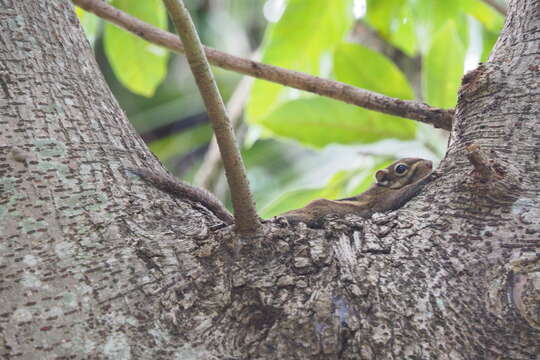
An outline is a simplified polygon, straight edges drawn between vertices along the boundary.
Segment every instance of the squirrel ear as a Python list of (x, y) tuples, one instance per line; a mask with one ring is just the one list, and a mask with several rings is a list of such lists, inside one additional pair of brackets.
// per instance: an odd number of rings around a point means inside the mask
[(387, 185), (388, 181), (388, 173), (389, 173), (387, 169), (381, 169), (383, 170), (378, 170), (375, 175), (376, 180), (378, 185)]

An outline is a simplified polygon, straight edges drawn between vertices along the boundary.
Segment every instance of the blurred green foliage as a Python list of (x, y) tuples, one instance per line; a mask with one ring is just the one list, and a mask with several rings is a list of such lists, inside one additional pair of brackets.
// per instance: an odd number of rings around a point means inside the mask
[[(148, 97), (153, 96), (157, 87), (163, 80), (167, 71), (167, 62), (169, 55), (169, 51), (158, 46), (147, 42), (107, 22), (104, 31), (104, 40), (106, 55), (117, 77), (124, 86), (134, 93)], [(121, 10), (126, 11), (138, 18), (148, 23), (163, 29), (167, 28), (167, 13), (161, 0), (132, 1), (128, 0), (112, 0), (110, 4)]]
[[(455, 106), (460, 80), (464, 72), (486, 60), (503, 25), (504, 18), (481, 0), (434, 1), (430, 0), (191, 0), (186, 1), (204, 43), (235, 55), (249, 57), (257, 50), (263, 62), (339, 81), (401, 99), (416, 99), (434, 106), (448, 108)], [(356, 194), (370, 186), (373, 172), (395, 158), (406, 156), (419, 156), (436, 160), (444, 154), (445, 140), (441, 133), (413, 121), (382, 114), (257, 79), (249, 95), (244, 114), (248, 129), (248, 140), (242, 150), (261, 215), (267, 217), (304, 205), (316, 197), (339, 198)], [(188, 67), (182, 56), (168, 57), (168, 52), (107, 24), (102, 27), (100, 19), (77, 8), (77, 13), (88, 37), (95, 48), (98, 61), (111, 88), (136, 128), (149, 140), (151, 149), (172, 170), (181, 160), (206, 144), (211, 135), (208, 124), (187, 121), (204, 109)], [(172, 29), (160, 0), (137, 1), (111, 0), (112, 5), (159, 27)], [(214, 67), (216, 79), (226, 101), (231, 96), (241, 76)], [(165, 124), (177, 130), (166, 134), (159, 132)], [(184, 172), (192, 175), (198, 165), (195, 161), (195, 167)], [(366, 31), (371, 41), (364, 42)]]
[[(351, 28), (353, 22), (352, 5), (352, 0), (315, 1), (295, 0), (290, 0), (284, 12), (278, 22), (268, 25), (261, 48), (262, 54), (262, 62), (286, 68), (323, 76), (328, 75), (328, 68), (325, 72), (324, 55), (330, 56)], [(265, 119), (269, 114), (281, 104), (293, 100), (298, 96), (298, 92), (280, 85), (260, 80), (256, 80), (253, 86), (249, 101), (246, 107), (246, 118), (250, 123), (262, 124), (271, 129), (272, 121)]]
[(445, 108), (449, 108), (455, 106), (459, 84), (456, 80), (460, 79), (463, 73), (465, 50), (463, 43), (457, 34), (456, 24), (452, 21), (448, 21), (433, 37), (433, 43), (425, 55), (422, 69), (423, 89), (426, 100), (431, 105)]

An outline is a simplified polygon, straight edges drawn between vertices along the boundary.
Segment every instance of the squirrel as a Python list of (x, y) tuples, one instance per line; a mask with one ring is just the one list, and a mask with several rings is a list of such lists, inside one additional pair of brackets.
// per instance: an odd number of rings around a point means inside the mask
[(168, 174), (158, 174), (150, 170), (141, 168), (129, 168), (128, 171), (140, 177), (145, 181), (151, 184), (160, 190), (170, 194), (178, 198), (183, 198), (202, 204), (228, 226), (234, 224), (234, 217), (219, 200), (215, 195), (205, 189), (192, 186), (180, 181)]
[[(376, 182), (371, 188), (356, 196), (337, 200), (317, 199), (302, 208), (286, 212), (277, 217), (284, 217), (291, 224), (303, 222), (310, 226), (315, 225), (326, 215), (333, 214), (340, 215), (355, 214), (368, 219), (374, 212), (383, 212), (397, 209), (402, 206), (413, 197), (418, 194), (424, 185), (431, 180), (432, 162), (419, 158), (405, 158), (397, 161), (385, 168), (377, 171), (375, 176)], [(144, 180), (157, 188), (178, 198), (185, 198), (203, 205), (212, 212), (227, 225), (234, 224), (234, 217), (214, 195), (205, 189), (195, 187), (179, 181), (170, 175), (160, 175), (146, 168), (126, 169), (132, 173), (139, 176)]]
[(278, 216), (286, 218), (289, 223), (295, 224), (301, 221), (309, 226), (317, 225), (320, 220), (326, 215), (332, 214), (339, 215), (354, 214), (366, 218), (377, 212), (383, 212), (398, 209), (413, 197), (419, 193), (423, 186), (431, 180), (432, 162), (419, 158), (403, 158), (393, 163), (386, 168), (377, 171), (375, 175), (376, 183), (367, 190), (357, 196), (335, 200), (319, 199), (313, 201), (303, 208), (289, 211)]

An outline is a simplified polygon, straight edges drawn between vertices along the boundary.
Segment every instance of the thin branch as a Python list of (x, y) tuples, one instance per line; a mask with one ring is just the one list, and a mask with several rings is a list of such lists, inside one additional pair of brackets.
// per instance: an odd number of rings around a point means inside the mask
[(506, 7), (500, 4), (495, 0), (482, 0), (486, 3), (492, 7), (505, 17), (507, 15), (507, 11)]
[[(442, 109), (433, 107), (421, 102), (394, 98), (339, 82), (318, 77), (234, 56), (208, 47), (204, 47), (209, 63), (222, 68), (240, 73), (331, 98), (371, 110), (415, 120), (430, 124), (437, 128), (450, 130), (454, 113), (452, 109)], [(176, 36), (146, 23), (115, 8), (100, 0), (72, 0), (73, 3), (86, 10), (150, 42), (167, 48), (176, 52), (184, 53), (184, 47)]]
[[(195, 176), (194, 181), (195, 184), (208, 190), (212, 190), (221, 171), (222, 167), (222, 163), (221, 158), (215, 137), (214, 135), (200, 167)], [(241, 80), (236, 88), (227, 104), (227, 109), (233, 128), (236, 129), (243, 111), (244, 105), (247, 98), (253, 82), (253, 78), (245, 76)], [(242, 137), (240, 137), (240, 145), (242, 142)]]
[(189, 13), (182, 0), (163, 0), (164, 3), (184, 45), (186, 56), (204, 102), (218, 143), (231, 193), (231, 198), (234, 211), (236, 231), (244, 235), (254, 234), (261, 226), (250, 190), (244, 166), (231, 124), (226, 112), (225, 106), (214, 79), (203, 48)]

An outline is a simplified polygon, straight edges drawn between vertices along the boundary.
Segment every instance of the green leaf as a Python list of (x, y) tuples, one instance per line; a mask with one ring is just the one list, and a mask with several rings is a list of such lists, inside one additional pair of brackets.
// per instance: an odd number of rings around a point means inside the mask
[(448, 21), (458, 21), (458, 17), (462, 16), (459, 1), (444, 1), (422, 0), (408, 0), (415, 18), (415, 30), (418, 42), (422, 52), (425, 55), (434, 40), (433, 36), (439, 32)]
[[(149, 97), (153, 95), (157, 87), (165, 77), (167, 68), (167, 62), (169, 54), (167, 50), (147, 42), (107, 22), (105, 29), (104, 40), (107, 57), (115, 74), (122, 84), (134, 93)], [(127, 12), (143, 21), (164, 29), (168, 26), (165, 8), (160, 0), (131, 1), (127, 0), (114, 0), (110, 3), (117, 8)]]
[(432, 44), (425, 57), (422, 69), (423, 90), (427, 102), (431, 105), (446, 108), (454, 107), (457, 101), (457, 93), (463, 73), (465, 50), (464, 46), (458, 34), (454, 21), (448, 21), (445, 26), (438, 31), (434, 36)]
[[(268, 26), (263, 43), (262, 56), (262, 61), (273, 65), (317, 75), (327, 76), (324, 71), (325, 59), (328, 60), (335, 46), (340, 43), (353, 23), (352, 0), (290, 0), (280, 20), (276, 23)], [(248, 104), (246, 108), (246, 117), (249, 122), (258, 123), (269, 114), (272, 109), (295, 96), (295, 91), (279, 85), (260, 80), (256, 80), (253, 86)]]
[(416, 37), (415, 30), (416, 26), (415, 21), (411, 7), (407, 4), (402, 7), (398, 19), (394, 20), (392, 28), (394, 29), (389, 38), (389, 42), (401, 50), (406, 54), (411, 57), (415, 56), (418, 50), (418, 43)]
[(212, 132), (209, 125), (205, 124), (180, 133), (176, 133), (159, 140), (154, 141), (149, 144), (150, 149), (161, 161), (165, 162), (172, 158), (189, 151), (210, 141)]
[(76, 14), (84, 31), (87, 38), (92, 46), (93, 46), (97, 37), (99, 32), (100, 18), (95, 15), (95, 14), (87, 12), (82, 9), (78, 7), (75, 7)]
[(403, 51), (408, 55), (413, 56), (416, 54), (418, 46), (415, 30), (415, 18), (408, 0), (387, 0), (383, 1), (377, 0), (368, 0), (367, 3), (366, 21), (385, 39), (390, 43)]
[(366, 4), (366, 19), (368, 23), (376, 29), (383, 37), (388, 38), (390, 37), (393, 31), (392, 27), (395, 22), (400, 16), (401, 9), (406, 4), (406, 0), (387, 0), (383, 1), (379, 0), (368, 0)]
[(424, 55), (431, 45), (433, 35), (450, 20), (456, 21), (463, 44), (467, 39), (467, 27), (464, 14), (472, 15), (490, 31), (499, 32), (502, 27), (504, 19), (498, 12), (481, 0), (454, 0), (450, 1), (416, 0), (367, 0), (367, 6), (366, 21), (384, 38), (393, 45), (399, 48), (410, 56), (414, 56), (419, 45)]
[(483, 31), (483, 49), (480, 60), (482, 62), (488, 61), (487, 60), (499, 36), (499, 33), (496, 33), (488, 31)]
[(334, 64), (334, 73), (337, 80), (348, 83), (354, 86), (381, 93), (390, 96), (402, 99), (414, 99), (414, 93), (406, 77), (391, 60), (381, 54), (360, 45), (343, 43), (336, 50)]
[(313, 97), (290, 101), (280, 106), (265, 118), (261, 119), (261, 123), (275, 134), (294, 139), (309, 145), (321, 147), (331, 143), (340, 143), (344, 144), (357, 143), (368, 143), (391, 137), (405, 140), (414, 138), (416, 125), (412, 121), (398, 118), (383, 114), (374, 112), (326, 98)]
[[(331, 143), (370, 143), (386, 138), (396, 138), (406, 140), (414, 138), (416, 125), (411, 121), (364, 109), (325, 98), (306, 97), (279, 104), (268, 116), (259, 118), (257, 122), (277, 135), (294, 139), (308, 145), (321, 147)], [(382, 55), (359, 45), (351, 44), (342, 44), (335, 50), (335, 73), (337, 80), (343, 81), (355, 86), (382, 93), (402, 99), (413, 99), (413, 92), (406, 78), (398, 68), (388, 59)]]
[(473, 16), (489, 30), (498, 33), (502, 28), (504, 21), (504, 17), (497, 11), (491, 7), (481, 0), (462, 0), (463, 4), (463, 9), (469, 14)]

